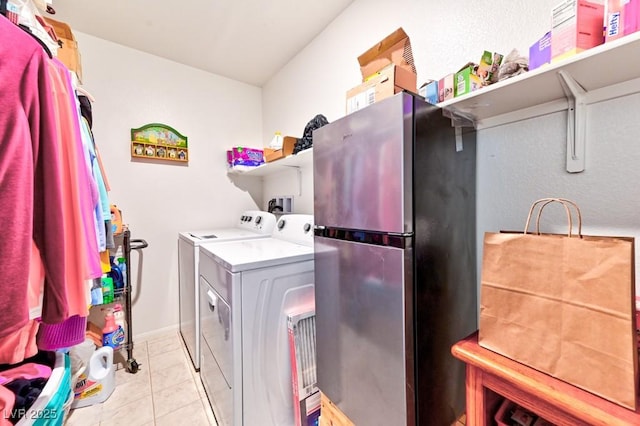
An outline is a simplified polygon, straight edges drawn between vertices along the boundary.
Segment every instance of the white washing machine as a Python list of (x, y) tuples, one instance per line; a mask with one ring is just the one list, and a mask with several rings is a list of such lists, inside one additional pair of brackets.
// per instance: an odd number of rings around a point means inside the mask
[(265, 238), (271, 235), (275, 226), (276, 218), (273, 214), (261, 211), (245, 211), (239, 216), (235, 227), (191, 232), (180, 232), (178, 240), (179, 274), (179, 329), (195, 369), (200, 370), (200, 337), (198, 276), (199, 246), (205, 243), (214, 244), (231, 241), (246, 239)]
[(313, 219), (312, 215), (282, 215), (278, 221), (271, 238), (200, 246), (200, 275), (202, 342), (200, 378), (219, 425), (249, 426), (294, 425), (294, 415), (290, 355), (286, 314), (304, 306), (314, 306)]

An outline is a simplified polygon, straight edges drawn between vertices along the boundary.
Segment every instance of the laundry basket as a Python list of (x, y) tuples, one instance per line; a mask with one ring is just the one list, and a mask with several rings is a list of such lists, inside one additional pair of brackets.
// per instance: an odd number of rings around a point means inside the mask
[(65, 412), (64, 408), (69, 399), (71, 391), (71, 386), (70, 361), (68, 355), (59, 352), (55, 352), (55, 359), (51, 374), (45, 386), (37, 399), (27, 411), (27, 415), (17, 422), (15, 426), (61, 426), (64, 422), (65, 416)]

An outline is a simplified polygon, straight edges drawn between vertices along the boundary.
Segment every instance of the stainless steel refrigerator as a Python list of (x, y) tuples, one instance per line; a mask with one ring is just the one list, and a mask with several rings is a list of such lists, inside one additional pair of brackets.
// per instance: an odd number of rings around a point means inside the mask
[(315, 276), (317, 358), (318, 387), (357, 425), (451, 425), (465, 410), (465, 365), (451, 357), (450, 348), (454, 343), (477, 329), (475, 190), (476, 162), (475, 131), (467, 128), (457, 142), (451, 120), (443, 116), (444, 111), (409, 93), (400, 93), (347, 116), (315, 131), (313, 137), (314, 162)]

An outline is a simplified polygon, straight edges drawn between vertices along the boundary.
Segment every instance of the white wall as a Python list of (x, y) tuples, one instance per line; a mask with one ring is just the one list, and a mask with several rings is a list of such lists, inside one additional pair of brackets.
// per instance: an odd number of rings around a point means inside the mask
[[(401, 25), (411, 38), (418, 75), (418, 85), (430, 78), (435, 79), (457, 70), (469, 61), (478, 61), (484, 49), (508, 54), (513, 47), (528, 55), (528, 47), (549, 29), (550, 11), (558, 0), (500, 0), (492, 2), (401, 0), (357, 0), (272, 79), (263, 87), (263, 139), (267, 141), (272, 130), (280, 130), (285, 134), (300, 135), (306, 122), (317, 113), (323, 113), (332, 121), (344, 115), (345, 92), (361, 81), (356, 57)], [(485, 231), (522, 228), (531, 201), (546, 196), (563, 196), (575, 200), (583, 209), (586, 233), (640, 236), (640, 191), (636, 188), (640, 177), (640, 146), (632, 136), (640, 131), (640, 126), (635, 118), (640, 107), (640, 96), (630, 96), (588, 107), (589, 119), (586, 172), (568, 175), (565, 170), (566, 113), (562, 112), (505, 126), (478, 131), (478, 246), (480, 255), (482, 236)], [(265, 180), (265, 198), (276, 191), (288, 191), (281, 177), (275, 186), (274, 179)], [(305, 183), (303, 191), (312, 192), (312, 175)], [(313, 210), (313, 201), (300, 207)]]
[[(318, 113), (324, 114), (330, 122), (344, 116), (346, 91), (362, 82), (357, 57), (400, 26), (410, 37), (418, 75), (418, 86), (428, 79), (438, 79), (447, 74), (456, 71), (469, 61), (478, 61), (484, 50), (492, 50), (507, 54), (514, 48), (527, 53), (530, 45), (547, 31), (550, 23), (550, 9), (558, 0), (473, 2), (462, 0), (454, 0), (443, 3), (430, 0), (357, 0), (263, 87), (263, 142), (268, 143), (274, 131), (281, 131), (283, 135), (301, 136), (306, 123)], [(294, 188), (282, 187), (282, 179), (266, 178), (264, 186), (265, 201), (279, 192), (292, 192)], [(296, 201), (296, 206), (306, 213), (313, 212), (313, 199), (310, 195)], [(303, 182), (303, 187), (312, 188), (313, 178), (311, 174)], [(288, 182), (294, 184), (294, 172), (289, 172)]]
[[(95, 138), (103, 158), (111, 187), (110, 200), (122, 209), (124, 221), (129, 224), (133, 238), (144, 238), (150, 245), (144, 250), (140, 281), (134, 283), (133, 331), (138, 334), (178, 325), (177, 234), (181, 231), (232, 225), (235, 214), (247, 209), (254, 209), (262, 203), (260, 181), (237, 179), (235, 184), (226, 176), (225, 151), (229, 146), (261, 140), (261, 89), (195, 69), (81, 33), (76, 32), (82, 56), (84, 80), (82, 85), (97, 99), (93, 105)], [(130, 130), (152, 122), (166, 123), (188, 137), (190, 160), (188, 166), (134, 162), (130, 156)], [(134, 267), (139, 258), (133, 253)]]

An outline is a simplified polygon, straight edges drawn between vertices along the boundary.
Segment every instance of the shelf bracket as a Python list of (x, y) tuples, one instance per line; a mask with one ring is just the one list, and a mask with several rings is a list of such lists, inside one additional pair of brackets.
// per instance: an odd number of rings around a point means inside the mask
[(300, 167), (298, 166), (284, 166), (290, 168), (295, 169), (297, 175), (298, 187), (298, 196), (302, 196), (302, 172)]
[(560, 82), (568, 102), (567, 129), (567, 147), (566, 168), (568, 173), (576, 173), (583, 172), (585, 168), (586, 128), (586, 98), (587, 92), (570, 74), (563, 70), (559, 70), (558, 74)]
[(455, 134), (455, 144), (456, 152), (461, 152), (463, 149), (463, 136), (462, 127), (475, 127), (475, 124), (472, 119), (463, 114), (458, 113), (458, 112), (445, 109), (443, 112), (444, 116), (451, 119), (451, 124), (454, 128)]

